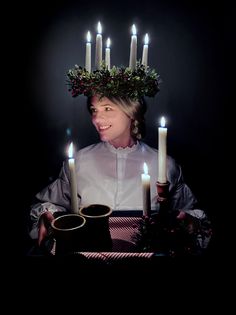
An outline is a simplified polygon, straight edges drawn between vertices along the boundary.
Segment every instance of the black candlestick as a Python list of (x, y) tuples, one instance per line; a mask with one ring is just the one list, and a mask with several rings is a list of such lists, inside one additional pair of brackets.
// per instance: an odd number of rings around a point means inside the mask
[(160, 204), (164, 203), (168, 201), (169, 189), (169, 182), (163, 183), (158, 182), (156, 183), (157, 191), (157, 199)]
[(157, 181), (156, 183), (157, 191), (157, 201), (159, 202), (160, 206), (159, 215), (158, 215), (161, 221), (164, 225), (169, 225), (169, 214), (170, 210), (169, 203), (169, 182), (163, 183), (161, 183)]

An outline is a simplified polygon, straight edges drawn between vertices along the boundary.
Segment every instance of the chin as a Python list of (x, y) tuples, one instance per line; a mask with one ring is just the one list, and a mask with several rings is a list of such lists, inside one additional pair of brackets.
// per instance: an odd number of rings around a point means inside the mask
[(108, 142), (110, 140), (109, 137), (104, 136), (100, 135), (100, 140), (106, 142)]

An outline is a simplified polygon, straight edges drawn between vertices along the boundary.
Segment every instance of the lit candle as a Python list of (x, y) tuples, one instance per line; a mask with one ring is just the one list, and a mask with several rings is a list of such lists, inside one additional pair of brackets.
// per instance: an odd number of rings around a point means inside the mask
[(101, 24), (102, 23), (98, 22), (97, 31), (98, 32), (96, 36), (96, 41), (95, 58), (95, 68), (99, 70), (101, 69), (102, 57), (102, 29)]
[(142, 60), (142, 64), (146, 67), (144, 68), (147, 69), (148, 61), (148, 48), (149, 38), (147, 33), (145, 36), (143, 48)]
[(105, 64), (108, 70), (110, 70), (110, 38), (108, 38), (106, 43), (105, 58)]
[(133, 69), (132, 70), (136, 68), (137, 52), (137, 41), (136, 28), (134, 24), (132, 26), (132, 34), (130, 48), (130, 55), (129, 68)]
[(85, 65), (85, 69), (89, 72), (91, 72), (91, 41), (90, 43), (91, 39), (91, 35), (89, 31), (88, 30), (87, 36), (86, 51)]
[(166, 165), (167, 147), (166, 143), (167, 139), (167, 129), (165, 126), (165, 119), (163, 116), (161, 119), (161, 127), (158, 128), (158, 182), (161, 183), (166, 183), (167, 181), (167, 170)]
[(151, 206), (150, 189), (150, 176), (148, 173), (148, 167), (146, 163), (144, 163), (143, 168), (144, 172), (145, 173), (141, 174), (142, 183), (143, 195), (143, 215), (145, 216), (149, 216), (151, 210)]
[(70, 177), (71, 198), (71, 209), (73, 213), (78, 213), (78, 208), (77, 189), (77, 183), (75, 165), (75, 160), (73, 157), (73, 143), (71, 143), (69, 147), (68, 154), (69, 159), (68, 161), (69, 165)]

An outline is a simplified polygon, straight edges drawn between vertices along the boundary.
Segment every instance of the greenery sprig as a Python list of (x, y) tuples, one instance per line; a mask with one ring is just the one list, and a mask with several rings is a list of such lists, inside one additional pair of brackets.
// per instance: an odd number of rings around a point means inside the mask
[(133, 99), (131, 100), (139, 99), (145, 96), (154, 97), (159, 90), (160, 78), (154, 69), (148, 68), (146, 70), (144, 65), (137, 63), (137, 67), (133, 70), (127, 67), (114, 67), (109, 71), (103, 63), (100, 70), (97, 70), (90, 72), (80, 66), (75, 65), (75, 67), (67, 72), (67, 82), (69, 86), (69, 90), (72, 94), (73, 98), (82, 94), (86, 96), (92, 96), (98, 93), (102, 98), (103, 96), (110, 97), (112, 96)]
[(133, 240), (136, 246), (137, 251), (144, 252), (154, 252), (157, 254), (162, 254), (166, 256), (187, 256), (192, 255), (197, 256), (205, 254), (211, 238), (212, 236), (212, 223), (206, 218), (202, 219), (198, 219), (186, 214), (186, 218), (183, 220), (177, 219), (175, 213), (169, 215), (163, 220), (158, 213), (151, 217), (142, 217), (139, 223), (137, 233), (133, 235)]

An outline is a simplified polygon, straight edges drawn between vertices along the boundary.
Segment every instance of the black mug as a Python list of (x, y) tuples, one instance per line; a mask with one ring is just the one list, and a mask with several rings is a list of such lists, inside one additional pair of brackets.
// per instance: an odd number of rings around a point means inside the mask
[(85, 230), (84, 228), (85, 235), (86, 251), (112, 251), (112, 240), (110, 232), (109, 223), (109, 217), (112, 213), (112, 209), (109, 206), (100, 204), (90, 204), (90, 205), (83, 207), (79, 209), (79, 214), (86, 219)]
[(84, 239), (85, 237), (84, 232), (86, 220), (83, 216), (76, 214), (67, 214), (60, 216), (53, 220), (51, 224), (53, 236), (56, 240), (56, 244), (55, 255), (62, 256), (68, 255), (72, 254), (76, 252), (85, 250), (85, 246)]

